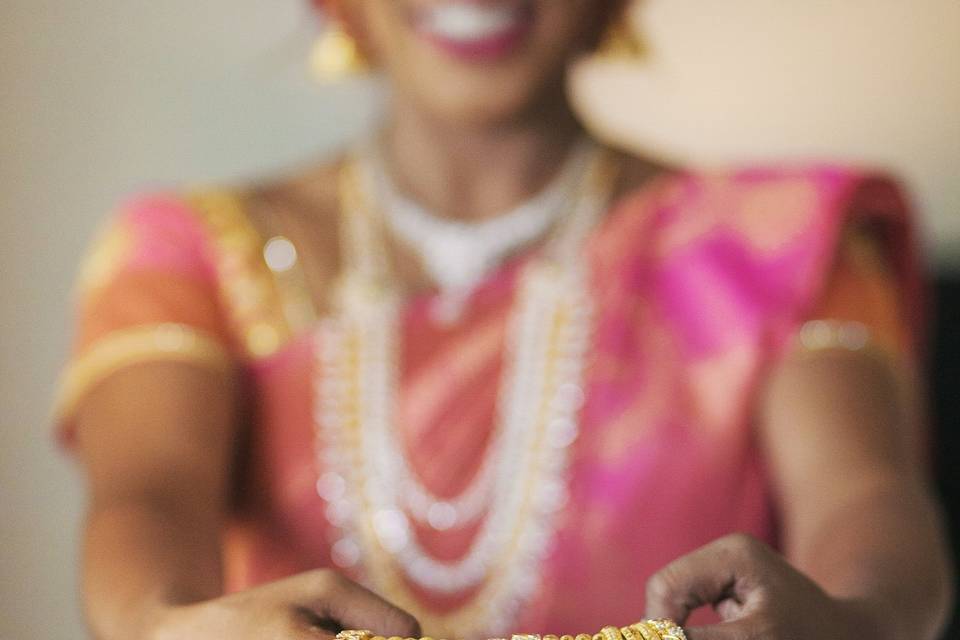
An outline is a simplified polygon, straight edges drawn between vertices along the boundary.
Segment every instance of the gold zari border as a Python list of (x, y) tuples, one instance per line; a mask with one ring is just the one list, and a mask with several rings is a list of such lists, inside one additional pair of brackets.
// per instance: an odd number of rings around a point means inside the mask
[(112, 332), (96, 342), (68, 365), (62, 376), (54, 409), (55, 416), (61, 420), (72, 412), (80, 398), (94, 385), (119, 370), (137, 363), (153, 361), (169, 361), (197, 364), (212, 368), (226, 370), (231, 367), (231, 359), (225, 347), (215, 339), (189, 326), (175, 323), (163, 323), (137, 326)]

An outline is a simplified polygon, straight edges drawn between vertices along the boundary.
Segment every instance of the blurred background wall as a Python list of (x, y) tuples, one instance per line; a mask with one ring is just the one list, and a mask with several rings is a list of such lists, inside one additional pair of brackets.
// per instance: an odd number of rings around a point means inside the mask
[[(82, 636), (76, 593), (78, 535), (83, 479), (51, 445), (48, 401), (69, 340), (71, 275), (92, 232), (119, 197), (142, 188), (240, 178), (278, 169), (332, 149), (375, 117), (379, 92), (367, 82), (321, 88), (311, 82), (302, 64), (317, 27), (300, 0), (100, 0), (4, 0), (0, 5), (0, 442), (0, 640), (75, 640)], [(577, 74), (578, 100), (601, 132), (694, 163), (713, 164), (775, 158), (838, 158), (888, 166), (906, 179), (924, 215), (922, 221), (932, 269), (942, 274), (960, 269), (960, 4), (955, 0), (807, 0), (799, 3), (764, 0), (648, 0), (641, 18), (654, 53), (647, 66), (594, 65)]]

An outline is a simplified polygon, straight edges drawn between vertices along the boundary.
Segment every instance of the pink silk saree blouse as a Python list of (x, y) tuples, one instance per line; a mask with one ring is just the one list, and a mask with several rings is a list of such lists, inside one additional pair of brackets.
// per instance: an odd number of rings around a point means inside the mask
[[(836, 166), (749, 170), (718, 174), (683, 173), (666, 176), (615, 202), (584, 248), (596, 310), (594, 340), (587, 360), (580, 436), (572, 446), (568, 494), (535, 595), (524, 603), (512, 629), (562, 634), (631, 623), (644, 613), (644, 580), (670, 561), (730, 532), (746, 532), (777, 546), (777, 506), (754, 435), (755, 406), (767, 372), (792, 345), (799, 327), (812, 316), (859, 320), (874, 328), (877, 341), (905, 356), (919, 325), (915, 264), (906, 209), (896, 186), (886, 179)], [(132, 199), (97, 243), (82, 273), (77, 347), (65, 374), (60, 401), (61, 437), (72, 439), (71, 413), (92, 385), (134, 362), (166, 359), (241, 370), (244, 381), (244, 445), (238, 456), (236, 501), (224, 548), (229, 589), (236, 590), (314, 568), (330, 567), (332, 532), (316, 489), (319, 469), (314, 444), (315, 347), (310, 324), (290, 321), (291, 291), (264, 265), (263, 242), (233, 198), (221, 193), (189, 199), (160, 194)], [(441, 496), (457, 495), (476, 471), (491, 432), (508, 315), (518, 270), (529, 256), (518, 256), (491, 274), (471, 297), (462, 322), (447, 328), (430, 319), (431, 293), (410, 298), (403, 314), (398, 429), (413, 468), (425, 485)], [(871, 227), (885, 243), (888, 271), (861, 269), (865, 261), (842, 249), (846, 228)], [(415, 529), (422, 543), (437, 559), (461, 557), (476, 529), (445, 531)], [(435, 613), (455, 610), (465, 600), (419, 591), (420, 606)]]

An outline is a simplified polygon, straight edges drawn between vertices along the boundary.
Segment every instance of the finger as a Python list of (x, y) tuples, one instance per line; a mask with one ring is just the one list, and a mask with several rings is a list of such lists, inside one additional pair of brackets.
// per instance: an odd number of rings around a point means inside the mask
[(338, 631), (344, 629), (366, 629), (383, 636), (420, 637), (420, 627), (418, 621), (410, 614), (396, 607), (365, 588), (336, 573), (323, 571), (305, 575), (305, 582), (309, 582), (309, 591), (301, 595), (300, 603), (308, 607), (322, 620), (334, 623)]
[(715, 605), (723, 601), (731, 599), (742, 605), (749, 593), (743, 586), (757, 583), (756, 577), (760, 543), (746, 536), (736, 535), (726, 537), (705, 546), (669, 564), (648, 580), (646, 596), (647, 616), (651, 618), (670, 618), (682, 623), (693, 610), (705, 605)]

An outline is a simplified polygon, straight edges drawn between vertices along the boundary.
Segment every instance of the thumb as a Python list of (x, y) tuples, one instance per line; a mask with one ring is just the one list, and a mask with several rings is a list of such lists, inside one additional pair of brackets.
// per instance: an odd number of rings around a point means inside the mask
[(737, 593), (737, 585), (749, 581), (755, 571), (752, 547), (759, 544), (745, 536), (726, 537), (703, 547), (671, 563), (652, 577), (647, 584), (646, 594), (647, 618), (670, 618), (682, 624), (695, 609), (705, 605), (716, 605), (729, 600), (742, 605), (742, 594)]
[(294, 577), (289, 585), (291, 599), (298, 605), (312, 612), (324, 626), (334, 628), (338, 631), (346, 629), (364, 629), (385, 637), (420, 637), (420, 625), (412, 615), (396, 607), (367, 589), (332, 571), (317, 571)]

